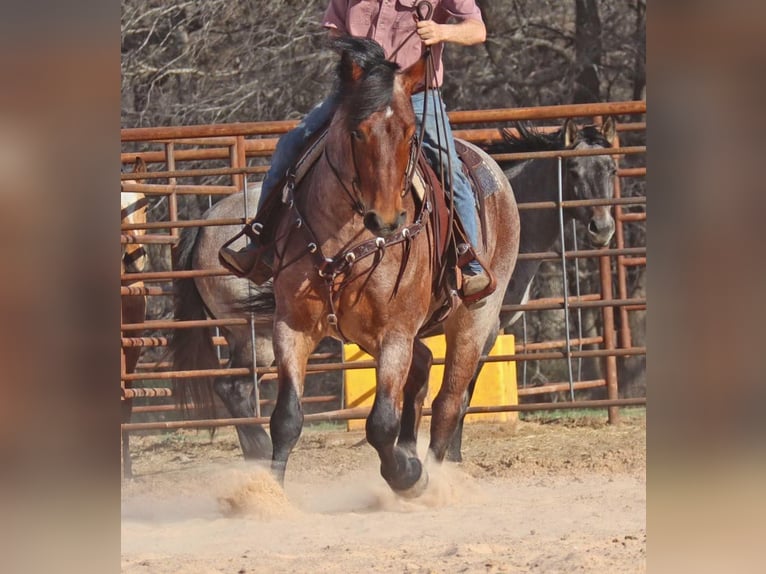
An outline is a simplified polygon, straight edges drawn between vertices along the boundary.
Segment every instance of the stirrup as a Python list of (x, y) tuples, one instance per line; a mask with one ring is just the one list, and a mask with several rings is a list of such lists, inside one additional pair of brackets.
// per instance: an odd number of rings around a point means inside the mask
[(471, 309), (478, 309), (486, 304), (486, 298), (496, 290), (497, 283), (494, 274), (489, 270), (485, 268), (484, 273), (489, 280), (486, 286), (482, 289), (474, 293), (466, 295), (463, 291), (463, 287), (465, 284), (465, 278), (463, 278), (461, 270), (461, 287), (459, 292), (464, 305)]

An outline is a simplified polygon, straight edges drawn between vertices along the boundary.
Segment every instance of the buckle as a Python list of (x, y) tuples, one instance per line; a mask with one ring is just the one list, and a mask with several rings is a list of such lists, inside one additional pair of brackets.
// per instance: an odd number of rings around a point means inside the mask
[(293, 173), (288, 173), (287, 180), (282, 190), (282, 203), (287, 204), (292, 208), (292, 201), (293, 193), (295, 185), (295, 177)]
[[(332, 258), (328, 258), (326, 257), (320, 267), (317, 267), (317, 271), (319, 276), (325, 279), (333, 279), (334, 275), (332, 268), (334, 261)], [(327, 272), (324, 270), (328, 269), (331, 271)]]

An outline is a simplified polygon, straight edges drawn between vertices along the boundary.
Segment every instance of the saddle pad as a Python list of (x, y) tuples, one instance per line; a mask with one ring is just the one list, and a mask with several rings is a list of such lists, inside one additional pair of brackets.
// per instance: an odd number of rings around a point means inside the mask
[(413, 188), (418, 199), (422, 202), (425, 196), (426, 186), (425, 182), (419, 169), (415, 169), (413, 175), (412, 182)]
[(464, 165), (468, 170), (473, 181), (479, 189), (474, 191), (480, 191), (483, 197), (487, 197), (502, 188), (502, 183), (499, 179), (495, 171), (490, 168), (479, 154), (476, 146), (465, 141), (456, 138), (455, 143), (456, 149)]

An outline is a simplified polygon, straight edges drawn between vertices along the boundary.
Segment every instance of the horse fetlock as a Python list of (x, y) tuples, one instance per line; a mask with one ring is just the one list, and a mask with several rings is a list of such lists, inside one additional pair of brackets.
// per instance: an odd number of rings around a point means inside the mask
[(272, 460), (271, 471), (275, 479), (280, 485), (284, 487), (284, 483), (286, 468), (287, 460)]
[(398, 448), (404, 452), (411, 457), (417, 458), (417, 446), (415, 440), (399, 440), (397, 444)]
[(456, 440), (456, 436), (460, 439), (459, 435), (455, 435), (449, 444), (445, 456), (446, 460), (450, 462), (462, 462), (463, 460), (461, 450), (461, 440)]
[(400, 419), (395, 410), (392, 402), (376, 401), (372, 410), (367, 418), (365, 427), (367, 440), (378, 451), (389, 448), (396, 440), (400, 427)]

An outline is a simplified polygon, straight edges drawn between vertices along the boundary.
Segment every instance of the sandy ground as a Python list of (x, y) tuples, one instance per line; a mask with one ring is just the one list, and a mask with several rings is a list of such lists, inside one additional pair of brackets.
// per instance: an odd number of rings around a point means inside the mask
[(477, 423), (467, 426), (463, 463), (431, 468), (429, 490), (418, 500), (401, 500), (392, 493), (379, 475), (377, 455), (368, 444), (359, 444), (364, 432), (306, 428), (289, 463), (284, 492), (263, 468), (242, 462), (233, 429), (220, 430), (211, 443), (208, 433), (199, 431), (160, 436), (134, 437), (132, 447), (135, 478), (123, 482), (122, 509), (122, 571), (126, 573), (326, 573), (387, 572), (405, 573), (586, 572), (646, 572), (645, 419), (643, 410), (624, 412), (622, 425), (605, 425), (605, 416), (503, 423)]

